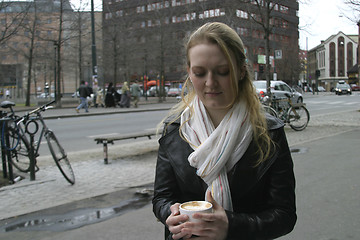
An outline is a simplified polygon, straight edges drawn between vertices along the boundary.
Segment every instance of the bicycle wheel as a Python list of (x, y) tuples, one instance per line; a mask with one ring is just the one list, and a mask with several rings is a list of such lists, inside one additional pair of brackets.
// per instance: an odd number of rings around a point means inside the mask
[(277, 118), (278, 116), (277, 112), (272, 107), (264, 105), (263, 107), (265, 111), (266, 112), (273, 116)]
[[(19, 129), (16, 127), (15, 123), (9, 123), (8, 129), (9, 139), (9, 144), (6, 143), (4, 138), (3, 141), (6, 145), (6, 149), (10, 151), (11, 157), (10, 161), (12, 165), (20, 171), (23, 172), (29, 172), (30, 170), (30, 160), (29, 155), (30, 149), (30, 145), (25, 137), (21, 134)], [(38, 169), (36, 166), (35, 168), (36, 172)]]
[(47, 131), (45, 136), (47, 140), (50, 151), (54, 159), (54, 160), (60, 171), (67, 181), (73, 185), (75, 182), (75, 176), (73, 170), (67, 157), (66, 153), (58, 141), (56, 137), (53, 132), (49, 130), (50, 131)]
[(308, 111), (304, 106), (301, 106), (297, 107), (290, 107), (290, 108), (287, 115), (287, 121), (292, 129), (296, 131), (300, 131), (306, 128), (307, 125), (310, 119), (310, 116)]

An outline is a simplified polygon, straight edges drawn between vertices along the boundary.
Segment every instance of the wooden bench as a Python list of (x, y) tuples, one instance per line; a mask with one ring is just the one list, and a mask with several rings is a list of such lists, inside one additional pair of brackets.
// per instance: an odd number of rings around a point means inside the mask
[(103, 144), (104, 163), (107, 164), (108, 164), (108, 144), (114, 144), (114, 140), (115, 141), (130, 139), (135, 138), (133, 139), (144, 137), (149, 137), (147, 138), (151, 139), (151, 137), (156, 135), (157, 133), (156, 129), (152, 129), (152, 130), (138, 132), (123, 134), (119, 134), (114, 136), (110, 136), (98, 137), (93, 140), (95, 140), (97, 144)]

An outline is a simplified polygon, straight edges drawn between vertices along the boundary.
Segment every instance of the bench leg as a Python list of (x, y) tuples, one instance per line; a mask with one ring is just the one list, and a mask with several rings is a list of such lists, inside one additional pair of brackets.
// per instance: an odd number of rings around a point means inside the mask
[(104, 160), (104, 164), (108, 164), (108, 152), (107, 141), (104, 141), (103, 144), (103, 148)]

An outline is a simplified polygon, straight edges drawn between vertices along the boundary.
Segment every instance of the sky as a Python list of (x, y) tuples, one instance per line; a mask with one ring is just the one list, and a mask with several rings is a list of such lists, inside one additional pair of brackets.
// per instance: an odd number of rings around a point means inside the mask
[[(299, 0), (299, 43), (300, 49), (309, 50), (315, 47), (321, 43), (321, 40), (325, 40), (332, 35), (341, 31), (345, 34), (353, 35), (354, 34), (358, 34), (358, 28), (355, 22), (348, 20), (351, 19), (356, 19), (356, 12), (350, 9), (349, 6), (345, 5), (344, 0)], [(94, 4), (95, 10), (102, 10), (102, 0), (94, 0)], [(90, 6), (91, 0), (70, 0), (72, 3), (77, 4), (81, 1), (88, 4), (87, 10), (90, 10)], [(358, 14), (360, 17), (360, 12)]]
[(345, 34), (351, 35), (358, 34), (358, 28), (356, 22), (351, 21), (348, 19), (359, 19), (356, 15), (360, 16), (360, 13), (353, 10), (344, 4), (344, 0), (299, 0), (302, 2), (308, 2), (307, 4), (299, 3), (299, 43), (300, 49), (309, 50), (315, 47), (321, 43), (321, 40), (325, 40), (332, 35), (341, 31)]

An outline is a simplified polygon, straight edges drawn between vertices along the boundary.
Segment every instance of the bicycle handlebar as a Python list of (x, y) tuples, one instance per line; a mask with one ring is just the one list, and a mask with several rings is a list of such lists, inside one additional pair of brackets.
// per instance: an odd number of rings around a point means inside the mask
[(40, 111), (45, 111), (47, 109), (53, 107), (48, 105), (50, 105), (56, 102), (56, 100), (54, 100), (41, 106), (31, 111), (26, 115), (28, 115), (36, 113)]

